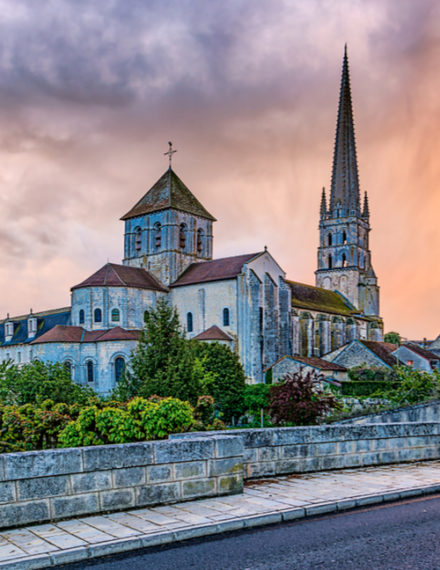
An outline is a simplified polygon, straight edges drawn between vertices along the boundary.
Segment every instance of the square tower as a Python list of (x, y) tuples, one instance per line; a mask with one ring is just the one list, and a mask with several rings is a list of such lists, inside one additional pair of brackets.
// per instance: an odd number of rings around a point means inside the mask
[(123, 264), (138, 267), (143, 267), (151, 272), (164, 284), (169, 286), (192, 262), (212, 260), (212, 223), (216, 220), (202, 205), (170, 167), (153, 186), (130, 211), (121, 218), (125, 223)]

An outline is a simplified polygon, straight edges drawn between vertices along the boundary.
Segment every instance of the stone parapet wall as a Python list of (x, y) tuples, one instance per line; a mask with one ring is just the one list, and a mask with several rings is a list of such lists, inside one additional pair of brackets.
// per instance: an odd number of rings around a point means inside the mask
[(405, 422), (415, 423), (414, 422), (440, 422), (440, 401), (432, 401), (415, 405), (382, 412), (348, 419), (337, 423), (341, 425), (354, 424), (396, 423)]
[[(407, 423), (360, 425), (342, 425), (235, 430), (229, 433), (233, 436), (241, 435), (244, 447), (244, 478), (248, 479), (288, 474), (398, 463), (440, 458), (440, 423)], [(220, 432), (205, 432), (205, 437), (214, 436)], [(179, 434), (171, 438), (180, 438)]]
[(197, 498), (231, 494), (241, 492), (243, 487), (243, 438), (220, 435), (207, 438), (197, 438), (139, 443), (4, 454), (0, 455), (0, 528), (4, 528), (39, 522), (145, 506), (178, 502)]

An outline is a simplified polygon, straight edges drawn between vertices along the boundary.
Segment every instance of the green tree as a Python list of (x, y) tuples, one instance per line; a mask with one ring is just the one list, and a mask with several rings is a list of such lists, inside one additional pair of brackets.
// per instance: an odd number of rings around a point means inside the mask
[(0, 403), (20, 406), (29, 403), (39, 403), (49, 398), (56, 403), (64, 403), (71, 404), (76, 403), (83, 404), (96, 397), (95, 393), (91, 388), (79, 386), (70, 378), (70, 373), (63, 364), (37, 361), (33, 361), (20, 367), (8, 362), (0, 363)]
[(397, 389), (393, 389), (385, 393), (384, 397), (400, 405), (413, 404), (440, 397), (440, 373), (437, 371), (430, 373), (423, 371), (417, 370), (407, 366), (394, 367), (396, 377), (399, 382)]
[(185, 337), (179, 322), (177, 311), (166, 299), (162, 298), (156, 303), (156, 307), (146, 312), (145, 317), (145, 326), (141, 334), (138, 345), (131, 358), (129, 368), (113, 394), (115, 398), (125, 400), (137, 396), (148, 397), (155, 394), (162, 397), (173, 397), (196, 404), (198, 396), (202, 393), (203, 377), (203, 369), (195, 357), (191, 344)]
[(237, 417), (242, 413), (244, 400), (245, 378), (244, 372), (240, 361), (238, 355), (227, 346), (217, 343), (205, 343), (193, 341), (193, 344), (196, 357), (200, 360), (204, 373), (204, 391), (209, 394), (214, 398), (216, 409), (221, 413), (222, 419), (229, 423), (233, 417)]
[(398, 332), (392, 331), (390, 331), (384, 335), (384, 341), (390, 343), (400, 345), (401, 343), (401, 336)]

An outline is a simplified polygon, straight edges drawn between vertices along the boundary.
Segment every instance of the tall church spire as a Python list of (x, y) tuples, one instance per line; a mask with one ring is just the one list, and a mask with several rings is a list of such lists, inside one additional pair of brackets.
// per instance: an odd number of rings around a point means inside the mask
[(321, 200), (320, 209), (320, 213), (321, 219), (324, 219), (326, 217), (327, 213), (327, 200), (325, 191), (325, 187), (323, 187), (322, 190)]
[(342, 71), (339, 104), (337, 122), (332, 173), (330, 201), (330, 217), (337, 217), (353, 215), (360, 215), (360, 199), (358, 171), (352, 105), (348, 59), (347, 52), (347, 47), (345, 44)]

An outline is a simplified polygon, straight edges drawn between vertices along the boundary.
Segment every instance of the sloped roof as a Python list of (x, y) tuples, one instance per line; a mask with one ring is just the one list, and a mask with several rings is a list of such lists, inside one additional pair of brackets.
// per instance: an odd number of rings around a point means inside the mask
[(384, 342), (374, 341), (358, 340), (358, 342), (362, 344), (372, 352), (385, 363), (391, 367), (397, 364), (397, 360), (392, 353), (392, 352), (399, 347), (395, 344)]
[[(71, 316), (71, 311), (69, 306), (64, 308), (39, 312), (5, 319), (0, 321), (0, 346), (13, 346), (19, 344), (31, 343), (35, 339), (40, 337), (57, 325), (69, 325)], [(30, 317), (37, 318), (37, 334), (29, 339), (28, 335), (28, 329), (27, 322)], [(10, 341), (5, 341), (5, 322), (14, 322), (14, 334)]]
[(89, 331), (77, 326), (67, 326), (57, 325), (30, 344), (51, 343), (60, 343), (58, 342), (75, 343), (102, 342), (107, 341), (132, 340), (138, 340), (140, 333), (138, 330), (127, 330), (118, 326), (111, 329), (101, 330)]
[(295, 307), (319, 311), (347, 316), (355, 314), (359, 312), (341, 295), (337, 292), (292, 281), (286, 280), (291, 290), (292, 302), (292, 306)]
[(203, 332), (195, 336), (193, 340), (197, 340), (204, 341), (202, 340), (233, 341), (232, 337), (225, 332), (217, 326), (214, 325), (209, 328)]
[(215, 218), (208, 212), (170, 167), (144, 196), (120, 219), (125, 220), (158, 211), (171, 208), (177, 210), (183, 211), (197, 216), (215, 221)]
[(319, 369), (324, 370), (328, 370), (345, 372), (347, 369), (343, 366), (336, 364), (337, 363), (327, 361), (317, 357), (309, 357), (285, 355), (278, 360), (273, 364), (264, 370), (265, 372), (283, 360), (287, 359), (302, 363), (309, 366)]
[(298, 361), (310, 366), (324, 370), (343, 371), (348, 370), (343, 366), (339, 365), (333, 362), (329, 362), (320, 358), (316, 357), (293, 356), (289, 357), (296, 361)]
[(241, 272), (244, 264), (261, 254), (261, 252), (256, 253), (247, 254), (201, 262), (191, 264), (184, 272), (170, 287), (174, 287), (205, 282), (232, 279), (237, 277)]
[(412, 343), (404, 343), (402, 346), (412, 351), (422, 357), (430, 361), (433, 360), (439, 361), (439, 356), (436, 354), (417, 345)]
[(111, 263), (107, 263), (103, 267), (79, 284), (72, 287), (71, 290), (88, 287), (126, 287), (159, 291), (166, 292), (168, 289), (151, 273), (145, 269), (117, 264)]

